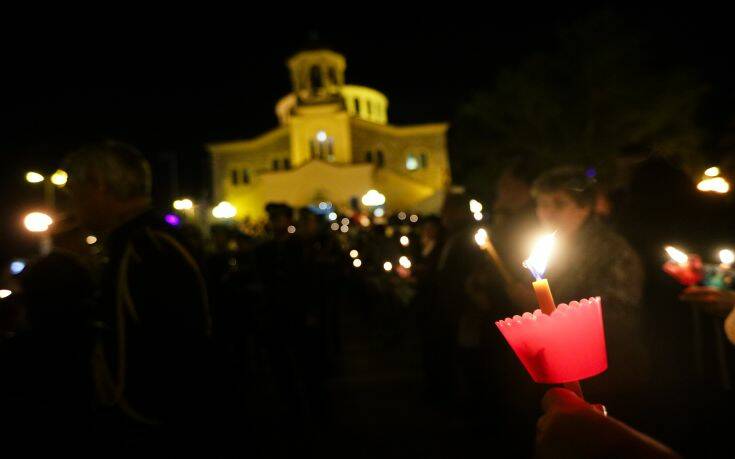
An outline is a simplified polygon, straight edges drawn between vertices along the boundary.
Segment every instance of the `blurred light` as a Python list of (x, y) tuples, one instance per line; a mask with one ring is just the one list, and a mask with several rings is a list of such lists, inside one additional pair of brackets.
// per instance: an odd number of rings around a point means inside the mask
[(391, 226), (387, 226), (385, 229), (385, 235), (387, 238), (391, 238), (394, 235), (395, 231), (393, 227)]
[(597, 175), (597, 171), (595, 167), (590, 167), (586, 169), (585, 174), (587, 177), (591, 179), (596, 177)]
[(359, 256), (359, 252), (356, 250), (354, 249), (349, 252), (350, 257), (353, 258), (353, 259), (358, 257)]
[(59, 187), (62, 187), (66, 185), (68, 179), (68, 175), (65, 171), (61, 170), (57, 170), (51, 177), (51, 182), (55, 185)]
[(341, 224), (343, 225), (348, 226), (350, 222), (349, 218), (345, 217), (343, 219), (342, 217)]
[(406, 219), (407, 218), (407, 214), (404, 212), (399, 212), (398, 217), (398, 219), (402, 221)]
[(344, 225), (340, 227), (340, 231), (343, 233), (347, 233), (349, 231), (349, 227), (345, 225)]
[(722, 264), (729, 266), (735, 262), (735, 254), (732, 250), (726, 249), (724, 249), (719, 251), (719, 256)]
[(181, 218), (177, 215), (169, 213), (164, 216), (164, 219), (169, 225), (174, 226), (179, 226), (181, 222)]
[(97, 237), (93, 235), (90, 235), (86, 237), (86, 242), (88, 245), (92, 245), (96, 243), (98, 239), (97, 238)]
[(711, 167), (707, 169), (706, 169), (704, 173), (705, 176), (712, 177), (716, 177), (720, 175), (720, 171), (719, 167)]
[(419, 218), (418, 215), (412, 214), (410, 217), (410, 221), (413, 223), (419, 222), (418, 221)]
[(360, 218), (360, 223), (363, 227), (367, 227), (370, 226), (370, 220), (367, 216), (363, 215)]
[(387, 272), (388, 272), (392, 271), (393, 267), (392, 263), (390, 261), (386, 261), (383, 265), (383, 269)]
[(294, 234), (296, 231), (296, 227), (292, 225), (290, 225), (289, 227), (288, 225), (287, 232), (290, 234)]
[(363, 205), (371, 207), (378, 206), (385, 204), (386, 199), (384, 195), (378, 192), (377, 190), (371, 189), (364, 195), (363, 195), (361, 200)]
[(382, 207), (378, 207), (373, 212), (376, 217), (383, 217), (385, 213), (384, 209)]
[(9, 297), (11, 294), (12, 296), (12, 291), (7, 289), (0, 289), (0, 299), (3, 299)]
[(401, 256), (399, 259), (399, 263), (403, 268), (407, 269), (411, 268), (412, 265), (411, 262), (408, 257), (404, 256)]
[(20, 260), (15, 260), (10, 263), (10, 271), (12, 275), (17, 275), (21, 273), (25, 268), (26, 267), (26, 263), (24, 261)]
[(724, 178), (720, 177), (716, 177), (712, 178), (704, 179), (697, 184), (697, 189), (704, 192), (713, 192), (723, 194), (728, 192), (730, 188), (729, 184)]
[(417, 158), (412, 155), (409, 155), (406, 160), (406, 169), (411, 171), (416, 170), (419, 168), (419, 162)]
[(36, 172), (28, 172), (25, 176), (26, 181), (30, 183), (39, 183), (44, 181), (44, 176)]
[(334, 231), (336, 231), (340, 229), (340, 225), (339, 224), (335, 222), (336, 223), (332, 223), (331, 228)]
[(686, 253), (672, 246), (665, 246), (665, 250), (670, 257), (676, 262), (681, 265), (686, 265), (688, 262), (688, 257)]
[(216, 206), (212, 210), (212, 214), (215, 218), (222, 219), (227, 219), (232, 218), (236, 215), (237, 211), (235, 207), (230, 203), (226, 201), (222, 201)]
[(474, 238), (476, 243), (481, 247), (484, 248), (488, 244), (489, 238), (487, 231), (483, 228), (480, 228), (475, 234)]
[(187, 198), (183, 198), (185, 199), (175, 200), (173, 204), (174, 209), (179, 210), (189, 210), (193, 208), (193, 201)]
[(353, 261), (353, 265), (356, 269), (357, 268), (361, 267), (362, 263), (362, 261), (358, 258), (354, 260)]
[(483, 213), (481, 212), (477, 212), (473, 214), (476, 221), (481, 221), (483, 218)]
[(555, 232), (538, 238), (528, 259), (523, 262), (523, 266), (530, 270), (533, 275), (537, 280), (541, 279), (546, 270), (549, 259), (556, 240)]
[(328, 138), (326, 132), (322, 130), (319, 130), (316, 135), (316, 139), (320, 142), (325, 142), (327, 139)]
[(477, 214), (483, 210), (483, 206), (482, 205), (479, 201), (472, 199), (469, 203), (470, 210), (473, 214)]
[(53, 224), (52, 218), (46, 214), (39, 212), (32, 212), (25, 216), (24, 221), (24, 225), (28, 231), (35, 232), (44, 232), (48, 230), (50, 225)]
[(335, 221), (338, 217), (338, 216), (335, 212), (331, 212), (330, 214), (329, 212), (328, 219), (331, 221)]
[(405, 247), (406, 247), (409, 245), (410, 241), (408, 237), (406, 236), (401, 236), (400, 239), (400, 244)]
[(319, 205), (318, 205), (321, 210), (325, 210), (329, 208), (328, 204), (325, 202), (320, 202)]

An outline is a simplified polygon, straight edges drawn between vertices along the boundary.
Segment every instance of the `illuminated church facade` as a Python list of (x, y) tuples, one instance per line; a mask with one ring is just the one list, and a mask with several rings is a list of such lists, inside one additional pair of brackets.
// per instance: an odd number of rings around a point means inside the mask
[(291, 74), (293, 91), (278, 101), (275, 108), (280, 126), (255, 138), (207, 144), (211, 157), (215, 200), (227, 200), (237, 208), (237, 218), (248, 217), (257, 221), (265, 216), (264, 206), (269, 202), (284, 202), (297, 208), (327, 201), (341, 209), (349, 209), (369, 190), (374, 189), (386, 196), (385, 211), (392, 212), (401, 210), (428, 213), (438, 212), (444, 191), (451, 181), (446, 136), (448, 125), (443, 123), (397, 126), (388, 124), (388, 99), (379, 91), (367, 87), (344, 84), (346, 64), (344, 56), (329, 50), (321, 49), (300, 52), (286, 61)]

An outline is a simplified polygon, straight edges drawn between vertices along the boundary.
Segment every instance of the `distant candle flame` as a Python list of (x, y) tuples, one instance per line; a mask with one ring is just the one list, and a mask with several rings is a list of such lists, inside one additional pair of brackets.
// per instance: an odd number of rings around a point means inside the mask
[(713, 178), (708, 178), (701, 181), (697, 184), (697, 189), (704, 192), (713, 192), (723, 194), (727, 193), (729, 191), (730, 187), (729, 183), (722, 177), (715, 177)]
[(714, 166), (705, 170), (704, 175), (708, 177), (716, 177), (720, 174), (720, 170), (718, 167)]
[(664, 249), (670, 257), (677, 263), (681, 265), (686, 265), (688, 262), (688, 256), (682, 251), (672, 246), (668, 246)]
[(475, 234), (474, 238), (476, 243), (482, 248), (483, 248), (488, 244), (489, 238), (487, 231), (483, 228), (479, 228)]
[(536, 242), (529, 258), (523, 262), (523, 266), (530, 270), (534, 277), (539, 281), (542, 277), (546, 270), (549, 259), (556, 240), (555, 232), (541, 237)]
[(478, 201), (474, 199), (472, 199), (469, 203), (469, 205), (471, 213), (476, 214), (483, 211), (483, 205)]
[(726, 265), (730, 265), (734, 263), (735, 261), (735, 254), (732, 250), (726, 249), (724, 249), (719, 251), (719, 256), (722, 264)]

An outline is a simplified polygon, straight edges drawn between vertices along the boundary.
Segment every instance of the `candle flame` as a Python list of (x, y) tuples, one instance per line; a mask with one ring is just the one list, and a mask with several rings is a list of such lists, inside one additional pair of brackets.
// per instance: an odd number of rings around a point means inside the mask
[(732, 250), (726, 249), (724, 249), (719, 251), (719, 256), (722, 264), (729, 265), (731, 265), (734, 261), (735, 263), (735, 254)]
[(727, 193), (730, 189), (730, 183), (722, 177), (716, 177), (712, 178), (708, 178), (701, 181), (697, 184), (697, 189), (704, 192), (713, 192), (723, 194)]
[(718, 167), (714, 166), (705, 170), (704, 175), (708, 177), (716, 177), (720, 174), (720, 170)]
[(550, 255), (556, 240), (555, 232), (550, 234), (540, 237), (536, 242), (529, 258), (523, 262), (523, 266), (530, 270), (531, 272), (537, 280), (541, 279), (546, 270)]
[(476, 231), (474, 238), (477, 245), (483, 248), (488, 244), (489, 238), (487, 231), (483, 228), (481, 228)]
[(682, 251), (672, 246), (668, 246), (664, 249), (672, 259), (680, 265), (684, 265), (688, 263), (688, 256)]

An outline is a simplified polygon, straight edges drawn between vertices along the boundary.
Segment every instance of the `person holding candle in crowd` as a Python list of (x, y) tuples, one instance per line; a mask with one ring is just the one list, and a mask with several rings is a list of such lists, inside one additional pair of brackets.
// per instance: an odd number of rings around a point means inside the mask
[[(599, 399), (616, 409), (624, 404), (628, 397), (640, 389), (647, 363), (646, 351), (641, 341), (641, 310), (640, 301), (644, 277), (640, 259), (627, 242), (610, 228), (598, 220), (593, 210), (597, 197), (595, 180), (587, 176), (583, 168), (561, 167), (542, 174), (535, 182), (532, 190), (536, 201), (536, 213), (542, 225), (547, 229), (556, 232), (557, 246), (550, 260), (545, 276), (553, 287), (553, 293), (558, 303), (594, 296), (602, 297), (603, 313), (608, 350), (609, 368), (605, 374), (585, 383), (585, 389), (593, 399)], [(537, 307), (536, 299), (527, 282), (519, 282), (508, 286), (508, 294), (522, 311), (531, 311)]]

